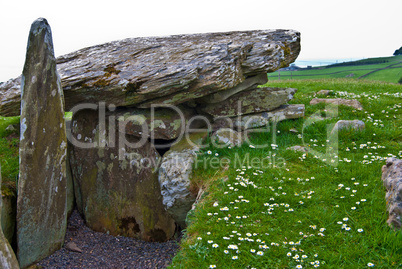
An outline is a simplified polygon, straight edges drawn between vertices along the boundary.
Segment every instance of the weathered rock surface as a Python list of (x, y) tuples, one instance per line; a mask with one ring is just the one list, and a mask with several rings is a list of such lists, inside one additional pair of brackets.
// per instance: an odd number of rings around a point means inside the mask
[(194, 133), (184, 138), (171, 147), (169, 151), (164, 154), (159, 171), (159, 178), (158, 178), (161, 188), (161, 193), (163, 197), (163, 204), (176, 223), (183, 228), (186, 227), (186, 217), (188, 212), (191, 208), (197, 196), (190, 191), (190, 181), (192, 174), (194, 161), (196, 161), (197, 153), (200, 149), (202, 142), (206, 137), (208, 133)]
[(359, 101), (355, 100), (341, 99), (342, 98), (334, 99), (329, 99), (315, 98), (310, 101), (310, 105), (314, 105), (320, 103), (326, 103), (330, 104), (339, 105), (349, 106), (362, 111), (363, 107)]
[(65, 127), (63, 101), (63, 93), (59, 77), (57, 73), (50, 27), (45, 19), (38, 19), (32, 24), (29, 36), (25, 64), (22, 79), (21, 129), (20, 140), (20, 166), (18, 186), (17, 215), (17, 240), (18, 250), (17, 254), (20, 266), (24, 268), (48, 256), (58, 249), (62, 247), (67, 224), (66, 203), (66, 157), (67, 141)]
[(233, 95), (246, 90), (256, 89), (258, 85), (260, 85), (264, 84), (268, 82), (268, 78), (266, 73), (264, 73), (248, 78), (244, 81), (233, 88), (216, 93), (208, 95), (204, 97), (197, 99), (197, 102), (201, 103), (205, 103), (208, 104), (221, 102)]
[(343, 129), (352, 129), (356, 131), (360, 131), (364, 129), (365, 128), (365, 124), (363, 121), (359, 120), (339, 120), (334, 126), (331, 132), (331, 134), (339, 131)]
[[(178, 104), (221, 91), (232, 89), (243, 82), (249, 77), (273, 71), (289, 65), (296, 59), (300, 51), (300, 34), (292, 30), (264, 30), (253, 31), (218, 33), (183, 35), (126, 39), (82, 49), (58, 58), (58, 70), (60, 74), (65, 95), (66, 110), (70, 110), (74, 105), (85, 102), (94, 103), (101, 101), (118, 106), (127, 106), (148, 107), (152, 104)], [(0, 115), (5, 116), (18, 115), (20, 77), (0, 84)]]
[(70, 160), (74, 181), (75, 195), (78, 209), (84, 217), (88, 226), (93, 230), (117, 235), (140, 238), (147, 241), (166, 241), (173, 236), (175, 229), (174, 221), (169, 216), (162, 203), (162, 198), (157, 174), (161, 157), (147, 138), (128, 135), (119, 132), (119, 128), (101, 129), (107, 126), (111, 126), (108, 121), (102, 123), (96, 110), (83, 110), (73, 115), (70, 142)]
[[(0, 225), (0, 268), (5, 269), (20, 269), (17, 259), (13, 250), (9, 242), (3, 233), (2, 227)], [(1, 198), (0, 201), (0, 212), (2, 212), (3, 203)], [(1, 166), (0, 169), (0, 187), (2, 182), (1, 175)], [(2, 197), (1, 191), (1, 187), (0, 190), (0, 198)], [(0, 214), (0, 222), (2, 221), (2, 217)]]
[(259, 113), (250, 114), (239, 117), (234, 117), (229, 119), (233, 122), (234, 128), (238, 128), (244, 130), (261, 127), (265, 126), (274, 121), (277, 122), (288, 119), (294, 119), (304, 117), (305, 108), (304, 104), (293, 104), (289, 105), (283, 105), (278, 108), (271, 111)]
[(232, 96), (221, 102), (202, 106), (200, 111), (202, 111), (214, 117), (214, 118), (231, 117), (248, 114), (269, 111), (279, 107), (292, 99), (297, 89), (289, 88), (260, 88), (252, 90), (243, 91)]
[(229, 128), (222, 128), (218, 130), (211, 136), (211, 140), (214, 146), (221, 148), (231, 146), (229, 147), (240, 146), (244, 141), (244, 134), (241, 133)]
[(20, 115), (21, 103), (21, 76), (7, 81), (0, 84), (0, 116), (16, 116)]
[(387, 192), (386, 193), (387, 210), (389, 213), (389, 217), (387, 223), (392, 227), (396, 229), (402, 229), (402, 166), (402, 160), (395, 158), (388, 158), (385, 165), (382, 168), (382, 179)]
[(194, 110), (183, 106), (172, 106), (170, 107), (156, 107), (153, 109), (144, 109), (132, 108), (120, 109), (117, 111), (112, 113), (108, 113), (108, 116), (113, 115), (119, 122), (126, 121), (125, 129), (120, 131), (130, 135), (141, 137), (145, 136), (155, 139), (159, 139), (170, 140), (175, 139), (184, 133), (189, 120), (196, 115)]

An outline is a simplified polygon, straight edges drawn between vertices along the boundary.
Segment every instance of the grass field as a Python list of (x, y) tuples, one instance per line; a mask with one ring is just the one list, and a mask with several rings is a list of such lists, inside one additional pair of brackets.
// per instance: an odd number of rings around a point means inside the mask
[[(398, 56), (367, 59), (349, 63), (345, 63), (345, 66), (340, 66), (341, 64), (322, 67), (318, 67), (310, 69), (303, 69), (296, 71), (279, 71), (268, 74), (269, 80), (285, 80), (294, 79), (294, 80), (307, 79), (343, 78), (360, 79), (375, 81), (382, 81), (396, 83), (402, 78), (402, 55)], [(354, 63), (356, 65), (349, 65)]]
[[(198, 164), (218, 163), (216, 159), (230, 159), (229, 168), (219, 169), (204, 165), (196, 168), (193, 178), (193, 184), (205, 190), (202, 200), (188, 216), (188, 226), (181, 244), (181, 249), (169, 268), (370, 268), (402, 268), (402, 233), (393, 231), (386, 223), (385, 191), (381, 179), (381, 168), (389, 156), (402, 157), (402, 85), (351, 80), (319, 80), (269, 82), (268, 86), (294, 87), (299, 89), (291, 103), (302, 103), (306, 105), (306, 118), (284, 121), (268, 132), (252, 135), (250, 144), (232, 148), (207, 148), (200, 153)], [(319, 89), (335, 90), (335, 97), (357, 99), (363, 104), (364, 110), (360, 111), (347, 107), (338, 107), (338, 113), (327, 119), (311, 121), (314, 115), (328, 115), (328, 108), (323, 105), (310, 106), (309, 102)], [(339, 119), (362, 119), (367, 127), (361, 132), (346, 130), (340, 132), (336, 141), (328, 141), (327, 130)], [(310, 148), (309, 153), (295, 152), (286, 148), (294, 145), (303, 145)], [(269, 146), (259, 148), (263, 143)], [(290, 132), (295, 128), (299, 133)]]
[[(298, 88), (292, 103), (306, 105), (306, 116), (301, 119), (284, 121), (270, 127), (265, 133), (250, 134), (250, 142), (240, 147), (226, 148), (208, 148), (199, 153), (198, 164), (203, 164), (195, 168), (192, 181), (193, 189), (204, 189), (202, 199), (188, 217), (188, 225), (181, 243), (181, 248), (170, 268), (366, 268), (402, 268), (402, 232), (395, 232), (385, 224), (387, 218), (384, 188), (381, 179), (381, 168), (389, 156), (402, 157), (402, 86), (397, 84), (350, 79), (321, 79), (312, 80), (270, 81), (266, 86)], [(0, 118), (0, 155), (4, 190), (14, 193), (18, 172), (18, 137), (15, 132), (4, 130), (8, 125), (18, 123), (20, 117)], [(346, 107), (339, 107), (334, 115), (328, 112), (334, 108), (321, 105), (310, 106), (309, 102), (320, 89), (334, 90), (333, 97), (358, 99), (365, 109), (361, 111)], [(361, 132), (347, 130), (341, 131), (336, 139), (328, 138), (327, 131), (340, 119), (350, 120), (362, 119), (367, 127)], [(294, 145), (304, 145), (310, 149), (309, 153), (295, 152), (286, 148)], [(224, 159), (230, 161), (229, 167), (216, 168), (209, 164), (219, 162)]]

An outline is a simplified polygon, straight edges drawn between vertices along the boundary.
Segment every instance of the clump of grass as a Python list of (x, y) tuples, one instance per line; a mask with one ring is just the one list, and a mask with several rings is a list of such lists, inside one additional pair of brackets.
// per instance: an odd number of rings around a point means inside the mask
[[(219, 149), (210, 147), (199, 153), (198, 164), (204, 164), (196, 167), (194, 173), (198, 186), (204, 181), (209, 182), (206, 195), (188, 217), (189, 223), (181, 247), (170, 268), (368, 268), (402, 268), (402, 233), (387, 226), (386, 219), (385, 191), (381, 179), (381, 168), (387, 157), (402, 157), (402, 86), (378, 83), (360, 83), (344, 80), (272, 83), (276, 86), (300, 88), (292, 103), (306, 103), (306, 118), (281, 122), (268, 132), (252, 135), (249, 143), (239, 147)], [(335, 97), (358, 99), (363, 105), (365, 110), (361, 111), (341, 106), (336, 117), (322, 120), (303, 128), (309, 118), (318, 111), (325, 113), (325, 106), (310, 106), (309, 102), (315, 92), (322, 89), (335, 90)], [(327, 127), (340, 119), (362, 119), (367, 127), (363, 131), (341, 130), (338, 135), (337, 149), (327, 138)], [(216, 160), (229, 159), (230, 164), (224, 175), (219, 175), (220, 165), (207, 165), (220, 162)], [(308, 153), (290, 151), (288, 146), (303, 145), (310, 149)], [(296, 129), (300, 133), (292, 133), (289, 129)], [(259, 148), (263, 143), (269, 146)]]

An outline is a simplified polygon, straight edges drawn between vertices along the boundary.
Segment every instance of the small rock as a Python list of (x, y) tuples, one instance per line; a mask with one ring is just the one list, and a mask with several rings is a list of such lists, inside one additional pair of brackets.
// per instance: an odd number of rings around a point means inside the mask
[(314, 105), (320, 103), (326, 103), (338, 105), (343, 105), (352, 107), (356, 109), (361, 110), (363, 109), (363, 107), (360, 102), (356, 100), (340, 99), (341, 98), (335, 99), (329, 99), (315, 98), (310, 101), (310, 105)]
[(363, 130), (365, 128), (365, 124), (363, 121), (359, 120), (339, 120), (332, 129), (331, 134), (340, 130), (349, 128), (354, 130), (359, 131)]
[(232, 146), (230, 147), (236, 146), (240, 146), (244, 141), (242, 133), (236, 131), (228, 128), (222, 128), (217, 131), (212, 135), (211, 140), (219, 147), (225, 147)]
[(17, 130), (14, 126), (10, 124), (10, 126), (9, 124), (6, 128), (7, 131), (11, 131), (12, 132)]
[(71, 251), (82, 253), (82, 250), (73, 242), (68, 242), (65, 247), (67, 249)]
[(389, 213), (389, 217), (387, 221), (388, 225), (392, 226), (396, 229), (401, 229), (402, 225), (401, 219), (402, 215), (402, 202), (401, 204), (402, 196), (402, 160), (395, 158), (388, 158), (385, 165), (382, 168), (382, 179), (387, 192), (386, 193), (387, 210)]
[(294, 145), (296, 146), (288, 147), (287, 150), (292, 150), (302, 152), (308, 152), (308, 148), (304, 146)]
[(314, 95), (320, 95), (327, 96), (334, 93), (333, 92), (332, 90), (321, 90), (319, 91)]

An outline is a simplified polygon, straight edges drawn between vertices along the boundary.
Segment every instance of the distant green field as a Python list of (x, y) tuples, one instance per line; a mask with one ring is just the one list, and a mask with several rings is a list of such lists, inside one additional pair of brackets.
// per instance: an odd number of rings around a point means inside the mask
[(363, 79), (375, 81), (380, 81), (396, 83), (402, 78), (402, 55), (397, 56), (378, 58), (373, 58), (352, 62), (351, 62), (308, 69), (307, 68), (295, 71), (286, 71), (282, 70), (267, 74), (269, 79), (270, 80), (286, 80), (317, 79), (340, 78)]

